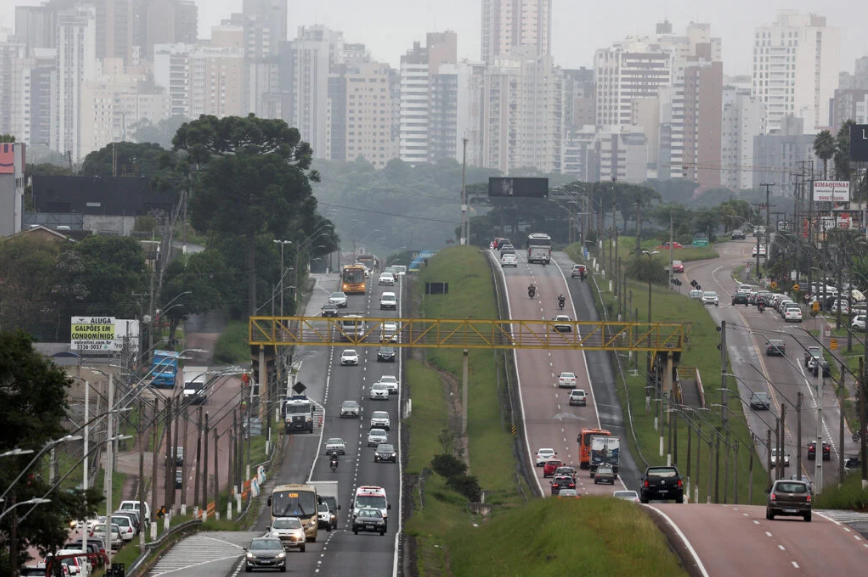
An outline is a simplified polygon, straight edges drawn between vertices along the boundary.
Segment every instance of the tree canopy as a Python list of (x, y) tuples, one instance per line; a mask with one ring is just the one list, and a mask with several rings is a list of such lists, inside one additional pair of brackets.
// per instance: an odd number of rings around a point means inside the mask
[(183, 123), (187, 122), (189, 119), (181, 115), (175, 115), (153, 124), (149, 119), (143, 119), (132, 126), (132, 131), (133, 139), (139, 143), (151, 143), (156, 144), (169, 151), (172, 147), (172, 141), (176, 133)]
[[(64, 372), (33, 350), (30, 337), (24, 332), (0, 332), (0, 423), (0, 453), (17, 448), (33, 450), (36, 454), (50, 441), (59, 439), (68, 433), (63, 426), (68, 408), (67, 393), (69, 381)], [(67, 521), (92, 516), (101, 500), (97, 490), (54, 490), (35, 468), (14, 486), (10, 484), (30, 462), (34, 454), (4, 458), (0, 473), (0, 490), (11, 489), (5, 499), (21, 501), (48, 496), (51, 500), (50, 506), (35, 507), (28, 516), (26, 506), (16, 510), (19, 520), (17, 527), (18, 541), (16, 550), (0, 558), (0, 574), (11, 574), (10, 555), (20, 565), (27, 561), (26, 547), (34, 546), (44, 553), (60, 549), (68, 538)], [(10, 550), (10, 525), (14, 515), (5, 515), (0, 523), (0, 543), (4, 552)]]
[(113, 163), (116, 156), (118, 176), (137, 176), (154, 177), (171, 169), (175, 162), (174, 155), (169, 151), (164, 149), (158, 144), (146, 142), (142, 143), (124, 142), (119, 142), (110, 144), (99, 150), (92, 152), (86, 156), (83, 162), (81, 171), (82, 175), (88, 176), (111, 177), (113, 173)]
[[(248, 284), (247, 312), (251, 314), (257, 309), (257, 238), (262, 232), (283, 240), (290, 236), (300, 244), (316, 232), (312, 226), (317, 220), (317, 203), (312, 194), (310, 182), (320, 179), (317, 172), (311, 169), (312, 151), (308, 143), (301, 140), (298, 130), (277, 119), (261, 119), (252, 114), (246, 117), (226, 117), (202, 116), (197, 120), (183, 124), (173, 140), (174, 150), (188, 153), (190, 162), (203, 165), (202, 174), (196, 185), (190, 202), (191, 222), (196, 229), (240, 238), (246, 250), (245, 262)], [(335, 246), (326, 246), (322, 254), (330, 252)]]

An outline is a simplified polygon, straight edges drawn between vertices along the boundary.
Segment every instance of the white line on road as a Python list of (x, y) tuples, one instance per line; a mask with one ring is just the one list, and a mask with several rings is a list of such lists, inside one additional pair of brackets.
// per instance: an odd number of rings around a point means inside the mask
[(681, 530), (673, 521), (671, 518), (658, 508), (650, 505), (643, 505), (652, 509), (662, 516), (674, 530), (682, 541), (693, 559), (700, 573), (704, 577), (709, 577), (709, 573), (704, 566), (699, 556), (684, 533)]

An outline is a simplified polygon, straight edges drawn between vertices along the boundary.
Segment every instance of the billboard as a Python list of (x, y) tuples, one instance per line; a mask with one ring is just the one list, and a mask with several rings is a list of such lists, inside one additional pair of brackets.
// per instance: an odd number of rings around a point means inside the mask
[(818, 202), (849, 202), (850, 198), (850, 183), (847, 181), (815, 181), (813, 191), (813, 201)]
[(857, 124), (850, 127), (850, 160), (857, 162), (868, 162), (868, 124)]
[(526, 177), (489, 177), (489, 197), (522, 197), (547, 198), (548, 194), (548, 178)]
[(80, 352), (100, 353), (117, 352), (122, 350), (126, 344), (132, 351), (139, 351), (139, 320), (117, 319), (113, 317), (71, 317), (71, 349)]

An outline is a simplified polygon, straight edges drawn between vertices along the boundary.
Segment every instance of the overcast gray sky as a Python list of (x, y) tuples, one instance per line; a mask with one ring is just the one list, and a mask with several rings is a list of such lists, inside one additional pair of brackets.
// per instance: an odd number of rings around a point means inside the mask
[[(772, 23), (777, 8), (793, 8), (805, 13), (813, 11), (826, 16), (829, 25), (841, 27), (841, 70), (853, 71), (855, 58), (868, 54), (868, 37), (864, 30), (868, 17), (868, 2), (861, 0), (827, 0), (821, 3), (814, 0), (725, 0), (714, 2), (706, 0), (626, 0), (595, 2), (584, 0), (553, 0), (553, 53), (557, 64), (569, 68), (591, 65), (595, 49), (606, 46), (628, 35), (653, 33), (655, 23), (666, 18), (673, 22), (676, 31), (682, 31), (690, 21), (711, 23), (713, 35), (722, 37), (725, 74), (750, 73), (751, 43), (754, 26)], [(289, 0), (289, 30), (291, 39), (299, 26), (318, 23), (343, 31), (346, 41), (365, 43), (376, 59), (398, 65), (400, 56), (429, 31), (453, 30), (458, 33), (459, 55), (478, 59), (480, 52), (481, 0)], [(211, 27), (234, 11), (240, 11), (243, 0), (195, 0), (199, 6), (199, 37), (209, 38)], [(12, 27), (15, 4), (40, 4), (38, 0), (0, 0), (0, 26)]]

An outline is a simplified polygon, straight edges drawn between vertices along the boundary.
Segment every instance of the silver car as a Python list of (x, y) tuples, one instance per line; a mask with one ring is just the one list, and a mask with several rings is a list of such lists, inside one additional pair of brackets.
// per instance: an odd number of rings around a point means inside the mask
[(342, 403), (341, 408), (340, 417), (357, 418), (360, 416), (360, 407), (358, 402), (353, 400), (347, 400)]
[(375, 383), (370, 387), (369, 398), (372, 400), (389, 400), (389, 391), (387, 385), (380, 383)]
[(717, 293), (713, 291), (707, 291), (703, 292), (702, 299), (703, 305), (710, 305), (719, 306), (719, 302)]
[(374, 428), (369, 431), (367, 442), (367, 447), (376, 447), (381, 444), (388, 444), (388, 434), (384, 429), (380, 428)]
[(371, 428), (382, 428), (386, 430), (386, 431), (390, 430), (390, 418), (388, 412), (384, 411), (373, 411), (370, 421)]
[(334, 292), (329, 295), (328, 303), (333, 304), (341, 308), (347, 307), (347, 295), (342, 292)]
[(390, 394), (398, 394), (399, 385), (396, 377), (392, 375), (382, 375), (379, 380), (378, 383), (385, 385), (389, 391)]

